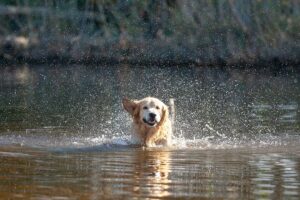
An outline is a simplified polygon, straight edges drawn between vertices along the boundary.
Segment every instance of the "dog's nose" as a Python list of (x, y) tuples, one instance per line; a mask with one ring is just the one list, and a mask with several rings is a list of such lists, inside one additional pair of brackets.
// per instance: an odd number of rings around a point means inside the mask
[(156, 115), (155, 113), (149, 113), (149, 117), (152, 119), (155, 119)]

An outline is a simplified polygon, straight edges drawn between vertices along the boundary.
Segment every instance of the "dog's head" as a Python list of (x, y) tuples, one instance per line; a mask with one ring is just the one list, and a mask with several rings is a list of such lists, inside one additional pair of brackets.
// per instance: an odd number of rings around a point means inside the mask
[(145, 124), (148, 127), (154, 127), (159, 126), (164, 123), (164, 122), (168, 117), (168, 108), (164, 103), (157, 99), (152, 97), (148, 97), (141, 100), (131, 100), (127, 99), (127, 98), (123, 99), (123, 106), (125, 110), (129, 112), (137, 122)]

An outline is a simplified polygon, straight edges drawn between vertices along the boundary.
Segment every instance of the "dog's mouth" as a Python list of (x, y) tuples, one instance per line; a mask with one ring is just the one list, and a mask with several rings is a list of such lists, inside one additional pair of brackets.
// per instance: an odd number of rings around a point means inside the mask
[(148, 125), (152, 127), (156, 126), (157, 124), (156, 120), (147, 121), (146, 119), (143, 119), (143, 122)]

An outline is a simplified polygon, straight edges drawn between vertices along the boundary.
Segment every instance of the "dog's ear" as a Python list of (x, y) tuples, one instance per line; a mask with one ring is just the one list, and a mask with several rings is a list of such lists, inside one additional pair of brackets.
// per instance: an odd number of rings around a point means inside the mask
[(124, 98), (122, 101), (122, 102), (124, 109), (132, 115), (134, 115), (135, 109), (136, 109), (138, 105), (136, 101), (127, 99), (128, 98)]
[(162, 126), (166, 121), (169, 117), (169, 111), (168, 106), (164, 106), (162, 112), (162, 117), (158, 125), (158, 126)]

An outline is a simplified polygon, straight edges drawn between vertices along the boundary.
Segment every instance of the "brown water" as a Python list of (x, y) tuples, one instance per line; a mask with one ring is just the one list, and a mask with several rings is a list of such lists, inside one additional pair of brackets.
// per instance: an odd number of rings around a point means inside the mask
[(221, 199), (299, 199), (300, 178), (299, 174), (300, 148), (296, 147), (258, 150), (241, 149), (237, 150), (194, 150), (186, 149), (182, 150), (156, 149), (147, 150), (135, 149), (115, 150), (109, 151), (67, 152), (55, 153), (50, 151), (14, 146), (16, 147), (2, 147), (0, 151), (1, 164), (0, 173), (0, 199), (7, 199), (89, 199), (130, 199), (151, 198), (158, 199), (162, 198)]
[[(284, 71), (223, 69), (219, 68), (167, 67), (163, 68), (153, 67), (103, 66), (92, 67), (84, 66), (18, 66), (0, 68), (0, 199), (187, 199), (300, 199), (300, 125), (299, 110), (300, 96), (299, 73), (294, 67)], [(176, 130), (172, 147), (162, 148), (141, 149), (131, 143), (129, 126), (130, 122), (129, 116), (123, 111), (120, 102), (123, 96), (140, 98), (148, 95), (155, 96), (167, 102), (170, 97), (176, 98)]]

